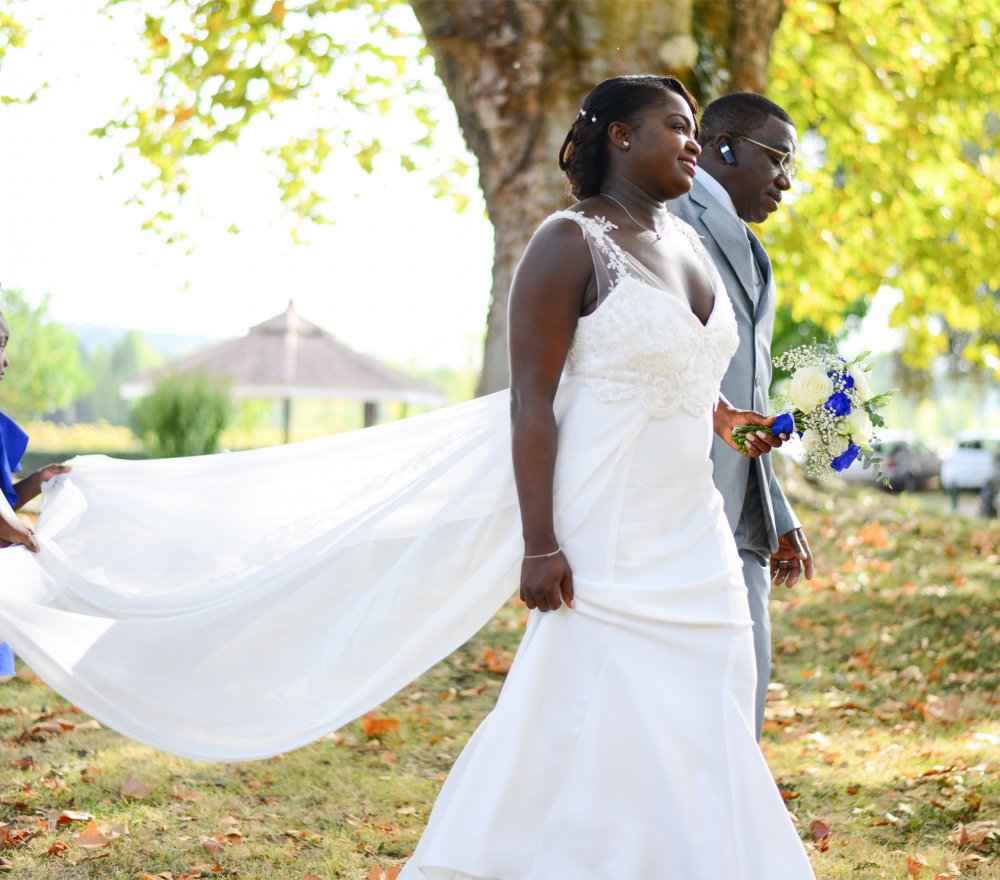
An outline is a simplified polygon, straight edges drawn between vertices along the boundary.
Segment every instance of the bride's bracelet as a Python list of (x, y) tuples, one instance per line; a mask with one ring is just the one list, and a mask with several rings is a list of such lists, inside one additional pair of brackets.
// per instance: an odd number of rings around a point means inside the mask
[(523, 556), (523, 559), (534, 559), (547, 558), (555, 556), (562, 552), (561, 547), (557, 547), (557, 549), (549, 553), (534, 555), (527, 555)]

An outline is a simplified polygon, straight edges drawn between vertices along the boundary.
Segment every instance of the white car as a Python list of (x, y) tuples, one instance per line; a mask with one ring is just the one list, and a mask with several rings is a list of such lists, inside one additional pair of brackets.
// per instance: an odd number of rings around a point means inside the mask
[(955, 449), (950, 457), (944, 462), (941, 472), (941, 484), (946, 489), (981, 489), (992, 478), (1000, 477), (1000, 429), (973, 429), (960, 432), (957, 436)]

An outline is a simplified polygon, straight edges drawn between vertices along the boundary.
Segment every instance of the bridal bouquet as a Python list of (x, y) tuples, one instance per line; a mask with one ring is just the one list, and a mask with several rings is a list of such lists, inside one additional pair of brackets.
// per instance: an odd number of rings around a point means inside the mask
[[(870, 384), (870, 375), (865, 364), (868, 352), (848, 362), (827, 345), (817, 344), (796, 347), (775, 359), (773, 364), (792, 373), (784, 394), (772, 399), (772, 409), (781, 413), (770, 428), (775, 434), (798, 432), (805, 452), (804, 466), (809, 475), (821, 479), (845, 470), (859, 457), (866, 466), (874, 468), (878, 478), (888, 486), (888, 479), (878, 466), (881, 459), (875, 457), (871, 444), (877, 427), (885, 424), (878, 411), (892, 396), (892, 392), (874, 393)], [(746, 425), (733, 430), (733, 440), (743, 450), (748, 434), (764, 429), (758, 425)]]

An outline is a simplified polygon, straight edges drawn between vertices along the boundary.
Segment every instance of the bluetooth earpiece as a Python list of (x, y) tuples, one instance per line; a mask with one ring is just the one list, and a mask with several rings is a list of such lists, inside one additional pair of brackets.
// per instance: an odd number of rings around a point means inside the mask
[(736, 161), (729, 144), (724, 142), (720, 147), (720, 153), (725, 164), (729, 166), (735, 166)]

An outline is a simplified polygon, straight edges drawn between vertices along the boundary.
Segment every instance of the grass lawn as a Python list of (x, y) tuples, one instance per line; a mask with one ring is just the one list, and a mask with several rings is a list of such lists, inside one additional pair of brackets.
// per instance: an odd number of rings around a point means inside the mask
[[(763, 748), (821, 880), (885, 878), (1000, 878), (1000, 525), (934, 514), (913, 501), (873, 491), (791, 486), (817, 558), (818, 572), (812, 582), (774, 592), (775, 665)], [(23, 669), (16, 679), (0, 686), (0, 854), (17, 880), (108, 878), (183, 880), (198, 877), (285, 880), (390, 880), (418, 839), (438, 788), (461, 747), (495, 699), (523, 628), (524, 610), (511, 602), (478, 636), (375, 712), (306, 748), (268, 761), (238, 764), (198, 764), (155, 752), (96, 725)]]

